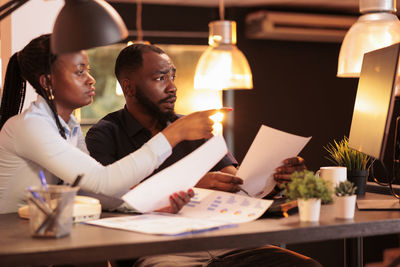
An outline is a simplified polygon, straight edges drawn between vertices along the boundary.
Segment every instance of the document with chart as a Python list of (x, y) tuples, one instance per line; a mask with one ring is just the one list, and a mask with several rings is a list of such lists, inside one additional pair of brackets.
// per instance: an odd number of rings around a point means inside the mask
[(227, 154), (227, 147), (224, 139), (221, 135), (217, 135), (208, 140), (208, 141), (192, 152), (177, 162), (150, 177), (121, 197), (123, 200), (136, 210), (142, 213), (154, 211), (170, 205), (169, 196), (180, 191), (186, 191), (195, 186), (198, 181)]
[(178, 235), (200, 232), (228, 227), (232, 227), (239, 223), (252, 221), (258, 218), (269, 208), (273, 201), (249, 197), (236, 194), (212, 190), (198, 188), (194, 188), (195, 195), (187, 205), (176, 215), (172, 214), (151, 213), (142, 215), (114, 217), (90, 221), (86, 223), (100, 226), (151, 234)]
[(273, 177), (276, 168), (283, 164), (283, 160), (298, 155), (311, 138), (312, 137), (304, 137), (291, 134), (262, 125), (257, 134), (237, 172), (236, 175), (244, 180), (244, 184), (242, 186), (251, 196), (261, 198), (267, 195), (274, 187), (276, 183)]

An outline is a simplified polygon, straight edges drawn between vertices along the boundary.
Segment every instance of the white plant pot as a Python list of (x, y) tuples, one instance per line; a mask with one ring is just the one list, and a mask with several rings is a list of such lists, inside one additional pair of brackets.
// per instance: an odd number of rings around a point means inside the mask
[(353, 196), (348, 196), (336, 197), (335, 200), (335, 213), (337, 218), (348, 219), (350, 219), (354, 217), (355, 208), (356, 200), (356, 195), (351, 195)]
[(303, 199), (299, 199), (297, 200), (298, 204), (300, 219), (300, 221), (307, 222), (315, 222), (319, 221), (320, 212), (321, 200), (321, 199), (312, 198), (310, 199), (305, 200)]

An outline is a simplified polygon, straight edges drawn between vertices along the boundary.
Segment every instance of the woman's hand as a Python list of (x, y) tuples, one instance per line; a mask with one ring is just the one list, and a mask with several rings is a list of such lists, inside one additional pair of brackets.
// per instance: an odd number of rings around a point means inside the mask
[(167, 139), (171, 145), (173, 147), (180, 142), (184, 140), (189, 140), (208, 139), (212, 137), (213, 126), (214, 122), (208, 117), (218, 112), (228, 112), (233, 109), (227, 108), (223, 108), (221, 109), (215, 109), (203, 111), (195, 112), (188, 115), (180, 118), (171, 124), (166, 128), (162, 132)]
[(186, 194), (183, 190), (170, 196), (170, 206), (159, 209), (157, 212), (172, 213), (177, 213), (181, 210), (183, 206), (187, 204), (194, 195), (194, 191), (191, 189), (189, 189)]

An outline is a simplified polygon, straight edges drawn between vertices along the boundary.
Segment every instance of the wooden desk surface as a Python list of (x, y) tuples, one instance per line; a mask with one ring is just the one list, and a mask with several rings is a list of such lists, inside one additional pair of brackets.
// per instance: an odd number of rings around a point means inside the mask
[(284, 244), (365, 236), (379, 235), (393, 233), (400, 233), (400, 211), (356, 211), (354, 220), (346, 220), (334, 219), (333, 205), (324, 205), (321, 210), (321, 217), (319, 223), (300, 223), (298, 215), (293, 215), (288, 218), (278, 219), (261, 219), (248, 223), (240, 224), (238, 227), (179, 237), (149, 235), (126, 231), (110, 229), (82, 224), (75, 224), (70, 235), (61, 239), (32, 238), (29, 233), (29, 221), (18, 218), (17, 214), (10, 214), (0, 215), (0, 266), (8, 266), (44, 264), (59, 264), (77, 262), (92, 262), (113, 259), (131, 258), (146, 255), (170, 253), (222, 248), (249, 247), (258, 246), (266, 244)]

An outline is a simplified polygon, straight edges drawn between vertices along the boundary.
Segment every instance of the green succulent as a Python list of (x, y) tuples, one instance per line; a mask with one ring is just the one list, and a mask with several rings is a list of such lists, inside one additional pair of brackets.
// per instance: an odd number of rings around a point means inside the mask
[(348, 196), (355, 195), (355, 192), (357, 188), (353, 183), (347, 180), (343, 182), (338, 183), (340, 184), (335, 187), (335, 195), (340, 197), (343, 196)]
[(357, 170), (368, 170), (371, 164), (371, 160), (369, 156), (349, 147), (348, 145), (349, 141), (345, 135), (342, 140), (338, 142), (335, 139), (333, 143), (329, 143), (324, 149), (330, 154), (326, 158), (336, 165), (338, 166), (342, 166), (346, 167), (348, 171)]
[(299, 172), (294, 172), (291, 176), (291, 182), (283, 186), (285, 195), (289, 201), (294, 200), (301, 198), (306, 200), (312, 198), (319, 198), (324, 203), (329, 203), (332, 199), (332, 192), (328, 183), (324, 180), (315, 175), (314, 172), (307, 170)]

